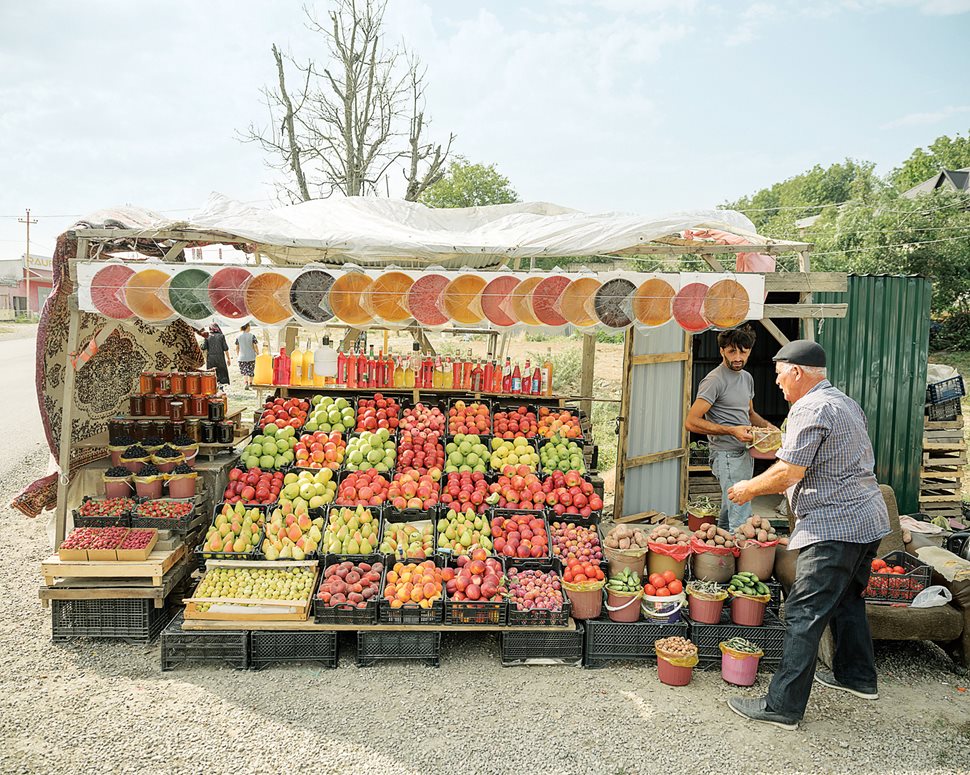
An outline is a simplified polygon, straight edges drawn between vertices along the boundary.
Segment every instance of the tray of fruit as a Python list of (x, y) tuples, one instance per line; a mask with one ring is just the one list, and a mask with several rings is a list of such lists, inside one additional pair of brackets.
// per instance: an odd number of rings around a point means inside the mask
[(385, 396), (381, 393), (376, 393), (373, 398), (365, 397), (358, 398), (357, 404), (356, 431), (374, 431), (380, 428), (387, 428), (392, 434), (396, 433), (400, 423), (401, 405), (395, 397)]
[(447, 594), (444, 607), (445, 625), (485, 625), (504, 626), (507, 621), (506, 587), (504, 567), (501, 560), (490, 556), (484, 549), (478, 548), (469, 555), (463, 555), (458, 558), (455, 568), (444, 568), (443, 574)]
[(445, 446), (445, 460), (444, 473), (458, 472), (477, 473), (486, 474), (490, 460), (490, 454), (488, 446), (488, 437), (473, 435), (458, 434), (449, 437)]
[(324, 510), (309, 511), (305, 505), (296, 507), (288, 503), (267, 508), (263, 528), (261, 548), (261, 555), (267, 561), (290, 560), (302, 560), (318, 556), (325, 524)]
[(401, 471), (416, 470), (421, 474), (432, 472), (437, 472), (439, 477), (445, 466), (445, 450), (443, 440), (443, 435), (436, 432), (420, 430), (406, 430), (398, 432), (397, 445), (396, 468)]
[(435, 558), (436, 544), (436, 511), (426, 512), (408, 509), (401, 511), (386, 507), (383, 511), (381, 533), (379, 540), (378, 552), (390, 562), (415, 560), (420, 561)]
[(274, 424), (270, 423), (263, 428), (261, 433), (254, 435), (250, 443), (245, 446), (240, 454), (241, 464), (248, 470), (277, 471), (286, 469), (293, 465), (296, 459), (295, 450), (298, 444), (297, 431), (292, 427), (287, 426), (279, 428)]
[(490, 435), (492, 431), (491, 412), (487, 402), (467, 402), (462, 399), (451, 400), (448, 410), (448, 436), (463, 434)]
[(386, 624), (440, 624), (443, 619), (444, 578), (443, 571), (429, 559), (419, 563), (413, 562), (406, 563), (398, 562), (386, 573), (379, 608), (379, 622)]
[(575, 471), (581, 475), (586, 473), (586, 468), (583, 449), (576, 441), (559, 436), (553, 436), (548, 438), (540, 440), (538, 445), (539, 456), (541, 463), (541, 471), (546, 474), (550, 474), (556, 471), (565, 472)]
[(270, 472), (256, 468), (247, 470), (242, 468), (232, 468), (228, 474), (228, 482), (222, 501), (232, 504), (240, 503), (257, 506), (272, 504), (276, 502), (283, 487), (284, 472), (280, 471)]
[(185, 499), (141, 499), (133, 508), (130, 518), (130, 527), (135, 528), (155, 528), (159, 530), (170, 530), (183, 534), (188, 532), (193, 528), (195, 523), (202, 518), (194, 498)]
[(323, 539), (320, 549), (322, 554), (350, 559), (356, 562), (364, 561), (376, 553), (379, 542), (381, 526), (381, 513), (379, 507), (342, 507), (334, 505), (329, 507)]
[(391, 482), (392, 472), (380, 472), (376, 469), (372, 468), (365, 471), (344, 471), (339, 476), (334, 501), (335, 505), (340, 506), (355, 507), (359, 505), (371, 507), (378, 509), (387, 501)]
[(73, 511), (74, 527), (124, 527), (129, 525), (131, 511), (135, 505), (135, 499), (126, 497), (106, 498), (96, 498), (88, 496), (84, 496), (80, 507)]
[(223, 503), (215, 507), (213, 520), (196, 552), (207, 560), (245, 560), (254, 559), (258, 556), (265, 516), (263, 508), (236, 504)]
[(480, 548), (490, 554), (494, 552), (490, 520), (487, 514), (479, 514), (469, 507), (463, 511), (454, 509), (442, 510), (436, 526), (437, 540), (437, 553), (450, 563), (463, 555), (468, 555)]
[(518, 436), (522, 436), (526, 438), (535, 438), (538, 434), (537, 406), (530, 404), (511, 404), (498, 402), (493, 405), (492, 433), (495, 438), (512, 439)]
[(294, 455), (294, 465), (300, 469), (328, 469), (336, 471), (342, 467), (346, 452), (346, 445), (345, 433), (319, 431), (305, 432), (300, 435), (293, 449)]
[(583, 524), (571, 521), (556, 519), (549, 522), (554, 557), (560, 560), (561, 564), (565, 567), (569, 560), (573, 559), (598, 565), (605, 565), (602, 539), (597, 524)]
[(591, 482), (575, 471), (554, 471), (542, 481), (542, 490), (546, 509), (549, 511), (549, 519), (566, 519), (587, 524), (600, 522), (602, 516), (603, 500), (596, 492)]
[(423, 431), (437, 433), (441, 439), (446, 435), (448, 425), (447, 418), (447, 406), (443, 412), (441, 406), (419, 402), (404, 409), (398, 429), (399, 434), (407, 430), (414, 433)]
[(490, 494), (490, 487), (487, 474), (480, 472), (466, 472), (449, 472), (443, 482), (440, 500), (442, 506), (460, 511), (470, 509), (479, 514), (485, 513), (490, 507), (486, 500)]
[(582, 440), (584, 435), (582, 428), (581, 418), (578, 411), (553, 407), (539, 407), (538, 412), (539, 419), (538, 424), (538, 436), (545, 438), (556, 436), (573, 440)]
[(560, 575), (554, 570), (548, 569), (519, 568), (510, 560), (507, 575), (509, 589), (508, 598), (508, 625), (513, 626), (568, 626), (570, 617), (571, 605), (570, 600), (562, 592)]
[(61, 561), (66, 562), (101, 561), (112, 561), (117, 559), (116, 548), (128, 531), (128, 527), (80, 527), (74, 529), (61, 544), (58, 548), (58, 555)]
[(493, 509), (491, 516), (491, 535), (496, 554), (508, 558), (509, 563), (514, 562), (521, 567), (547, 564), (551, 562), (549, 534), (543, 511), (527, 511), (503, 509)]
[(278, 428), (289, 427), (300, 429), (306, 421), (310, 407), (310, 403), (302, 398), (272, 398), (267, 400), (255, 424), (256, 429), (263, 430), (271, 423)]
[(348, 434), (356, 427), (356, 404), (354, 398), (340, 397), (335, 398), (319, 394), (313, 396), (311, 400), (311, 409), (302, 430), (308, 433), (323, 431), (327, 433), (337, 432)]
[(397, 454), (396, 447), (396, 439), (386, 428), (380, 428), (375, 431), (364, 431), (349, 438), (343, 467), (345, 471), (362, 471), (375, 470), (380, 473), (392, 473), (395, 467)]
[(535, 439), (527, 439), (521, 436), (513, 439), (492, 438), (490, 444), (490, 456), (489, 461), (491, 470), (495, 472), (505, 472), (510, 466), (516, 470), (521, 466), (525, 466), (529, 471), (536, 472), (539, 466), (540, 458)]
[(117, 560), (122, 561), (135, 562), (147, 560), (158, 540), (158, 530), (151, 528), (135, 528), (129, 530), (117, 547)]
[(307, 619), (316, 587), (318, 567), (317, 561), (284, 561), (273, 563), (228, 563), (216, 560), (207, 564), (206, 571), (191, 597), (185, 600), (184, 619), (259, 621), (303, 621)]
[(334, 501), (337, 493), (339, 475), (328, 469), (309, 470), (305, 469), (292, 469), (284, 475), (283, 486), (275, 505), (284, 506), (288, 504), (296, 510), (315, 509), (325, 508)]
[(377, 624), (380, 592), (384, 576), (384, 563), (376, 557), (369, 561), (354, 562), (331, 559), (325, 564), (318, 589), (313, 601), (314, 621), (323, 624), (359, 624), (368, 625)]
[(389, 508), (396, 512), (429, 512), (436, 509), (440, 501), (441, 488), (438, 479), (441, 473), (436, 470), (432, 473), (420, 473), (417, 469), (397, 471), (387, 491), (387, 499), (385, 505), (385, 515)]

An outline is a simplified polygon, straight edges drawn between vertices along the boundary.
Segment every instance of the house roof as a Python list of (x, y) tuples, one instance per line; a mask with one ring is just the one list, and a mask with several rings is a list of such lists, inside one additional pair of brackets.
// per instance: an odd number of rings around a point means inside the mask
[(930, 193), (938, 188), (945, 187), (954, 191), (970, 191), (970, 167), (956, 170), (942, 170), (931, 178), (917, 185), (902, 194), (908, 198), (914, 198), (920, 195)]

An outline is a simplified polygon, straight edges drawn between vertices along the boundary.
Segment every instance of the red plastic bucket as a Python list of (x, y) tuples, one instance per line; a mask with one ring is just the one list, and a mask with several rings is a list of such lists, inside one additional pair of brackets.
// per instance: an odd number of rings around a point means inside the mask
[(640, 617), (640, 602), (643, 592), (634, 594), (618, 593), (607, 589), (607, 610), (610, 620), (616, 622), (637, 622)]
[(149, 462), (149, 458), (138, 459), (122, 460), (121, 464), (134, 474), (136, 475), (140, 473), (141, 469)]
[(104, 477), (104, 491), (107, 498), (131, 497), (131, 484), (130, 479), (109, 477)]
[(689, 616), (692, 621), (704, 624), (719, 624), (724, 603), (724, 599), (718, 600), (708, 600), (702, 599), (694, 595), (688, 595)]
[(747, 655), (739, 657), (722, 649), (722, 655), (721, 676), (727, 682), (739, 686), (752, 686), (755, 682), (761, 655), (755, 654)]
[(571, 603), (571, 614), (574, 619), (595, 619), (601, 615), (603, 599), (602, 586), (596, 589), (582, 591), (569, 589), (564, 582), (563, 587)]
[(191, 498), (196, 495), (197, 477), (184, 474), (168, 480), (168, 486), (169, 496), (173, 498)]
[(137, 480), (135, 483), (136, 494), (140, 497), (152, 499), (157, 499), (161, 498), (162, 492), (163, 481), (162, 477), (152, 478), (152, 481), (138, 482)]
[(746, 626), (760, 626), (763, 622), (767, 604), (744, 596), (734, 596), (730, 605), (731, 612), (731, 619), (734, 624)]
[(675, 686), (685, 686), (691, 682), (693, 667), (681, 667), (672, 664), (662, 657), (658, 655), (658, 676), (660, 681), (666, 685)]

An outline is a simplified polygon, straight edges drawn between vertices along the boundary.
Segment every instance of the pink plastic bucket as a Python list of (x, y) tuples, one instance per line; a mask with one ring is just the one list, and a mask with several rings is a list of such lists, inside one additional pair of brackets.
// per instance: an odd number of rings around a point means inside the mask
[(169, 496), (173, 498), (191, 498), (195, 496), (196, 492), (197, 480), (196, 476), (182, 475), (175, 478), (168, 480), (168, 488)]
[(666, 685), (675, 686), (683, 686), (689, 684), (691, 680), (693, 668), (677, 666), (672, 664), (662, 657), (658, 657), (658, 676), (660, 681)]
[(725, 651), (722, 655), (721, 674), (724, 681), (739, 686), (752, 686), (755, 682), (761, 655), (754, 654), (742, 657), (737, 657)]
[(160, 499), (162, 494), (163, 480), (160, 476), (151, 481), (145, 482), (135, 482), (136, 494), (140, 497), (152, 499)]
[(131, 494), (131, 485), (130, 480), (122, 478), (104, 477), (104, 490), (106, 497), (111, 498), (129, 497)]

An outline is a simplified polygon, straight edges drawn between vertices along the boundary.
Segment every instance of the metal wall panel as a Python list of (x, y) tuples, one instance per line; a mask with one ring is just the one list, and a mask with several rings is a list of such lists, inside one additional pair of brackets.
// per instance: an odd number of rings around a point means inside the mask
[[(683, 420), (683, 378), (685, 362), (676, 362), (633, 366), (630, 378), (630, 397), (627, 421), (628, 425), (627, 456), (631, 458), (681, 447)], [(678, 513), (680, 506), (680, 483), (681, 459), (674, 459), (627, 469), (625, 473), (622, 514), (634, 514), (655, 509), (669, 514)], [(673, 321), (663, 326), (642, 332), (634, 329), (633, 355), (683, 352), (685, 331)]]
[(869, 432), (875, 455), (877, 480), (893, 487), (902, 514), (918, 511), (918, 505), (930, 315), (931, 283), (927, 278), (879, 275), (849, 276), (847, 293), (817, 294), (812, 298), (822, 303), (848, 302), (847, 318), (821, 321), (817, 339), (827, 351), (829, 380), (837, 387), (856, 400), (867, 415)]

